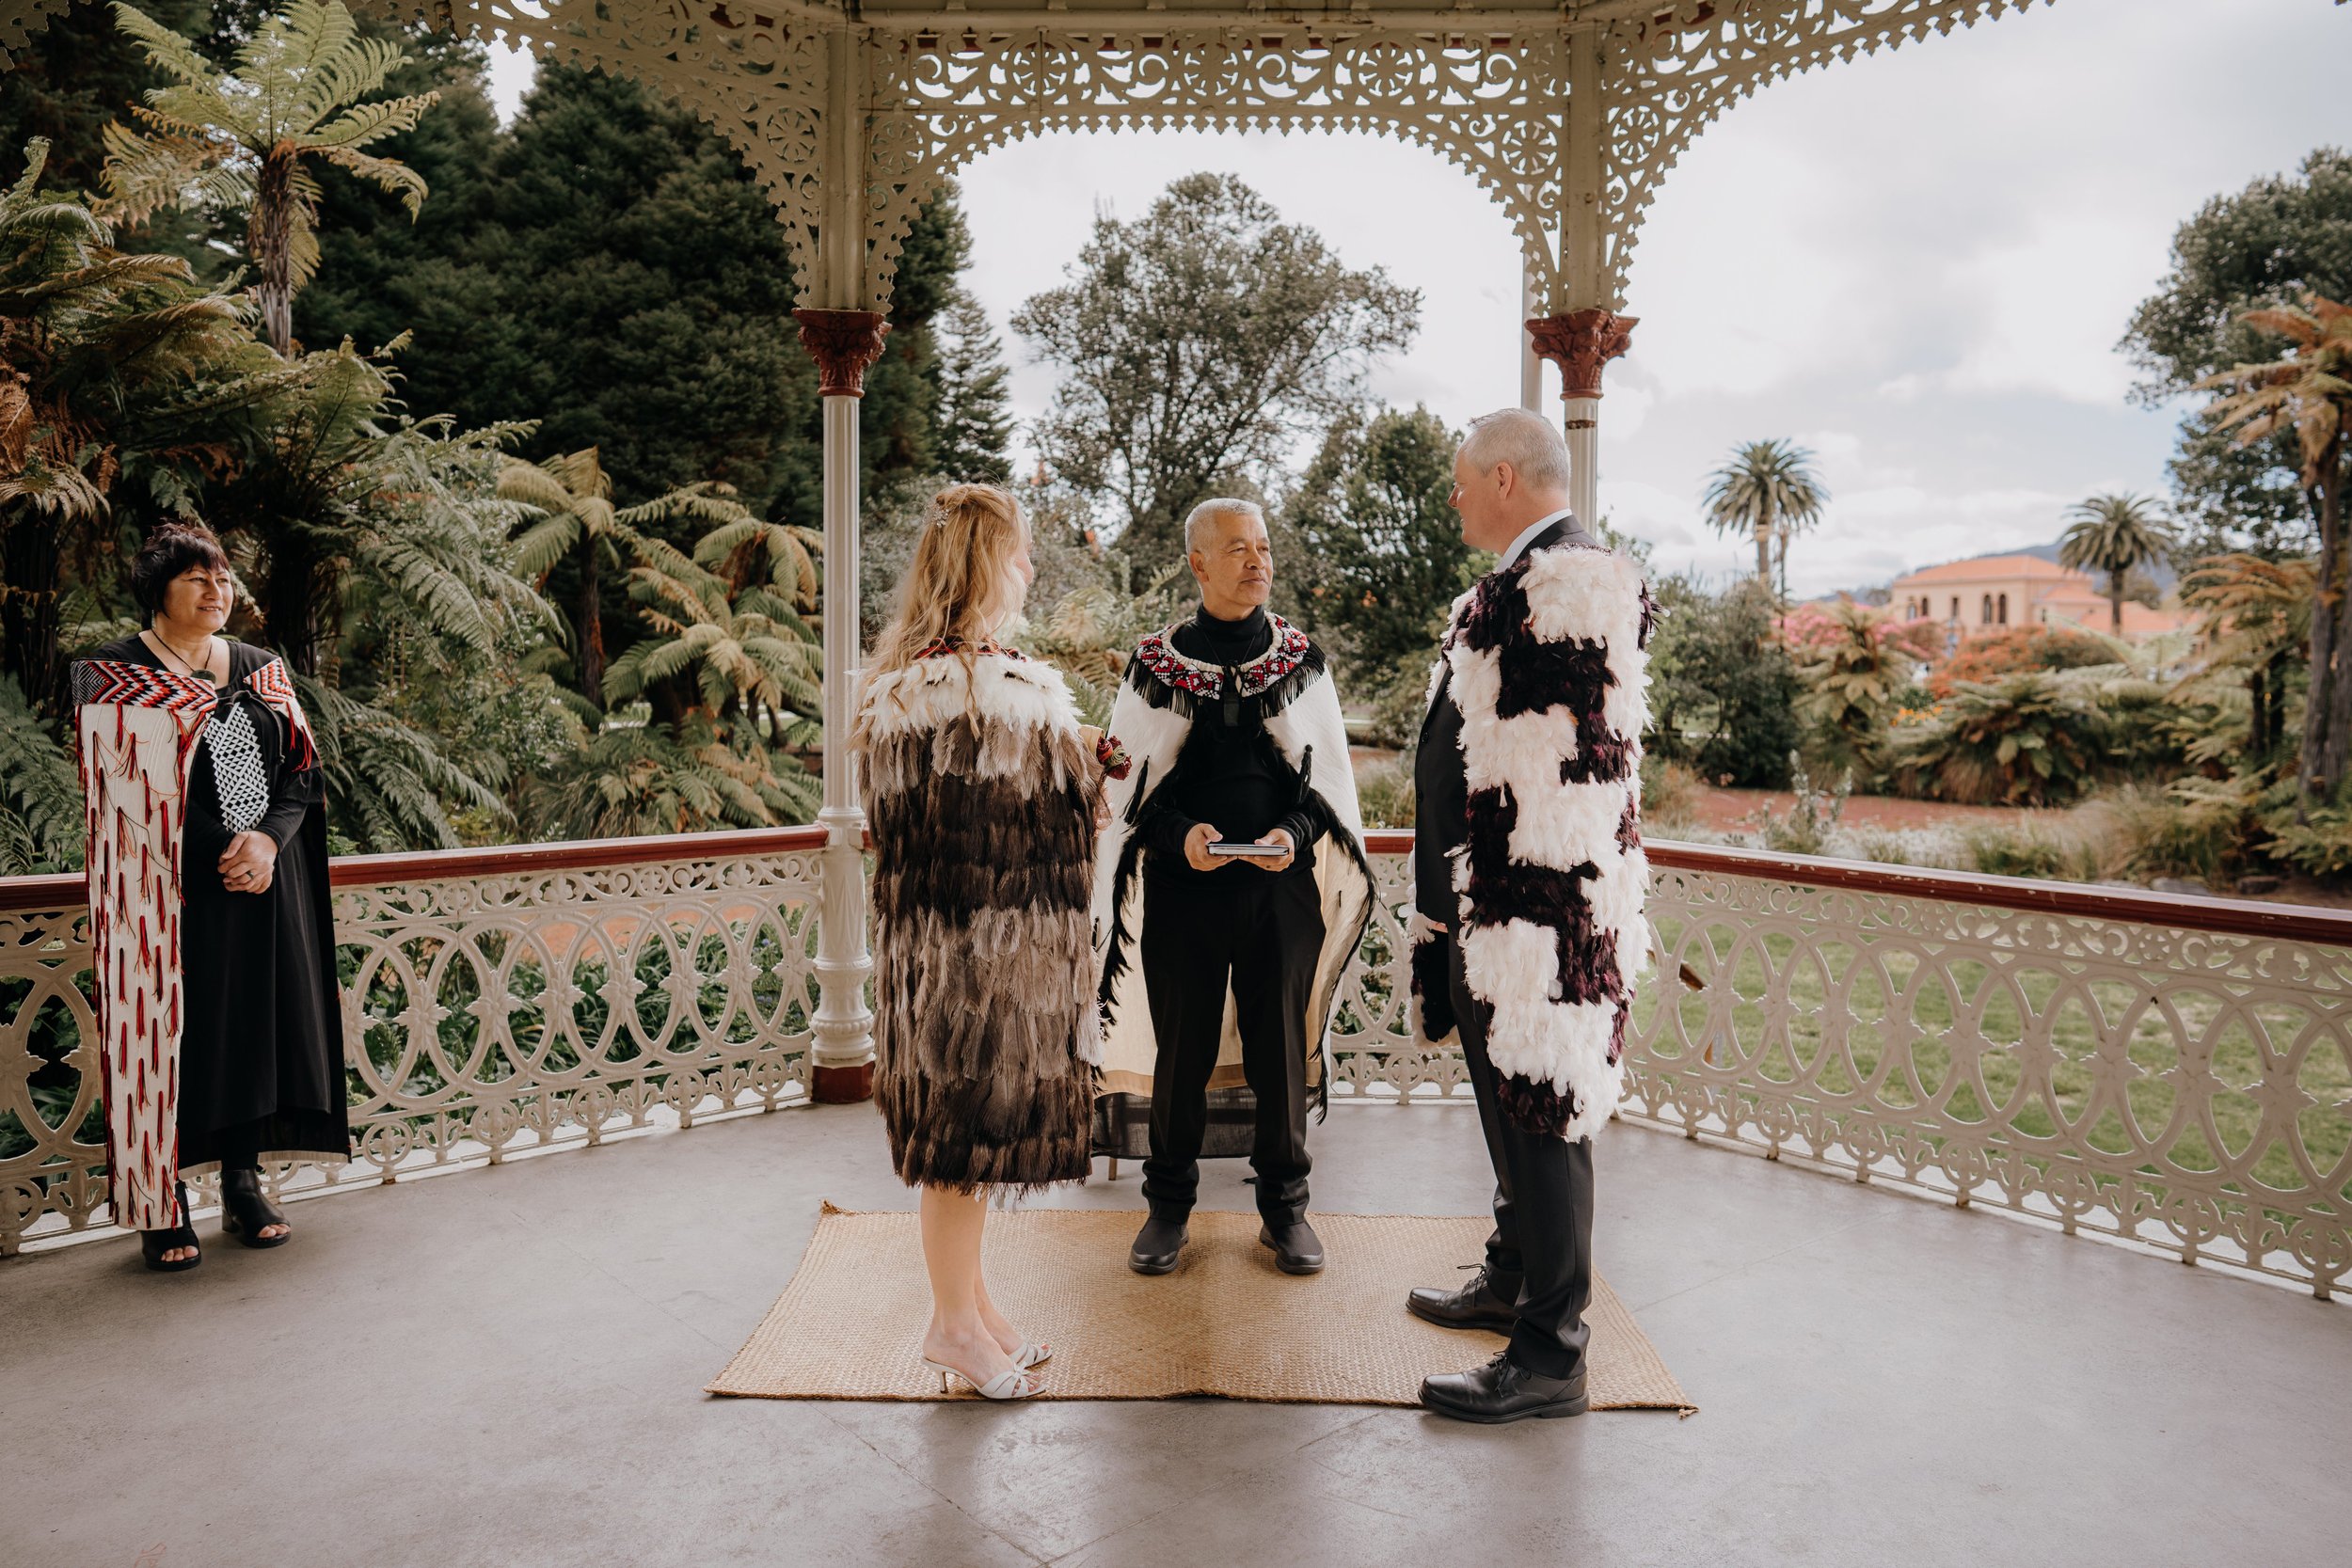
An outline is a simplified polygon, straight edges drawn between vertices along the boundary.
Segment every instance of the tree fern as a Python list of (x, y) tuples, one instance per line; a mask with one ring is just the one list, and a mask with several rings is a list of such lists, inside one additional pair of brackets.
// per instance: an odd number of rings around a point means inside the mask
[(83, 793), (72, 757), (33, 710), (13, 676), (0, 676), (0, 875), (20, 875), (80, 869), (84, 862), (86, 827)]
[(183, 204), (247, 214), (247, 246), (259, 274), (254, 292), (271, 344), (281, 356), (293, 355), (291, 301), (316, 271), (318, 189), (310, 160), (329, 162), (396, 195), (414, 216), (427, 194), (421, 176), (396, 161), (360, 150), (370, 143), (413, 129), (437, 92), (363, 103), (406, 58), (395, 43), (361, 38), (342, 4), (290, 0), (284, 10), (264, 19), (239, 49), (232, 71), (218, 71), (187, 40), (126, 3), (115, 7), (119, 24), (171, 80), (132, 109), (138, 130), (113, 123), (104, 132), (107, 158), (103, 176), (115, 211), (135, 223), (162, 207)]

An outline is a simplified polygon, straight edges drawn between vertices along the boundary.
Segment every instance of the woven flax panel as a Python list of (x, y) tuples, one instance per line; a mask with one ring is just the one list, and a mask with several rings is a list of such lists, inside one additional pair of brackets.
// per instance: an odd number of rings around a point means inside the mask
[[(1258, 1401), (1414, 1405), (1424, 1375), (1474, 1367), (1502, 1346), (1501, 1336), (1439, 1329), (1407, 1314), (1403, 1300), (1414, 1284), (1453, 1285), (1465, 1278), (1457, 1265), (1481, 1258), (1488, 1222), (1469, 1217), (1313, 1215), (1330, 1262), (1320, 1275), (1293, 1278), (1277, 1271), (1254, 1213), (1196, 1212), (1180, 1268), (1168, 1276), (1137, 1276), (1124, 1262), (1139, 1216), (1125, 1211), (1032, 1210), (990, 1215), (985, 1251), (991, 1293), (1014, 1324), (1055, 1349), (1041, 1372), (1048, 1399), (1161, 1399), (1202, 1395)], [(930, 1305), (913, 1212), (844, 1212), (828, 1204), (791, 1283), (708, 1392), (739, 1396), (925, 1401), (943, 1397), (918, 1358)], [(1694, 1408), (1622, 1303), (1597, 1278), (1588, 1388), (1595, 1408)]]

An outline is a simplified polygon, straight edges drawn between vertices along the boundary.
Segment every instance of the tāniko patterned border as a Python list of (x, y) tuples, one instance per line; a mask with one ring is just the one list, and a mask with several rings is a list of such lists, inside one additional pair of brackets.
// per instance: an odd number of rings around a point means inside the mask
[[(336, 900), (355, 1160), (350, 1166), (296, 1166), (297, 1186), (350, 1185), (564, 1144), (594, 1145), (615, 1132), (792, 1102), (805, 1097), (818, 924), (818, 850), (346, 888)], [(78, 908), (0, 915), (0, 1251), (98, 1225), (105, 1202), (89, 1003), (87, 917)]]

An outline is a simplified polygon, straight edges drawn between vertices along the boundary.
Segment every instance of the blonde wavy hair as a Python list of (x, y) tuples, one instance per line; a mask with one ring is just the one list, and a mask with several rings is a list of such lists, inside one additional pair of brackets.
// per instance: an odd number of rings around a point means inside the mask
[[(893, 613), (869, 653), (865, 672), (868, 678), (904, 669), (938, 641), (953, 641), (968, 666), (976, 645), (987, 642), (1023, 609), (1027, 586), (1013, 566), (1013, 560), (1029, 536), (1029, 525), (1012, 493), (996, 485), (961, 483), (942, 489), (931, 499)], [(862, 744), (866, 726), (862, 719), (852, 744)]]

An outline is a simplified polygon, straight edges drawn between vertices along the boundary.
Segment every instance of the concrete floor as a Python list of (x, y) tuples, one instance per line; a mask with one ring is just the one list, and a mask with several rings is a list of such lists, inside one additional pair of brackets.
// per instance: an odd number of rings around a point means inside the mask
[[(713, 1400), (699, 1393), (784, 1287), (824, 1197), (852, 1207), (905, 1206), (868, 1107), (791, 1111), (297, 1205), (298, 1243), (265, 1254), (217, 1242), (193, 1275), (150, 1276), (127, 1239), (0, 1264), (0, 1563), (42, 1568), (250, 1568), (716, 1564), (1388, 1564), (2218, 1565), (2344, 1561), (2344, 1477), (2352, 1470), (2352, 1314), (2293, 1293), (1619, 1127), (1601, 1145), (1597, 1256), (1703, 1413), (1630, 1412), (1481, 1430), (1403, 1410), (1195, 1402), (984, 1406)], [(1475, 1124), (1467, 1107), (1341, 1106), (1315, 1134), (1317, 1204), (1331, 1211), (1477, 1213), (1487, 1196)], [(1202, 1206), (1248, 1208), (1241, 1166), (1213, 1165)], [(1136, 1207), (1134, 1173), (1060, 1201)]]

